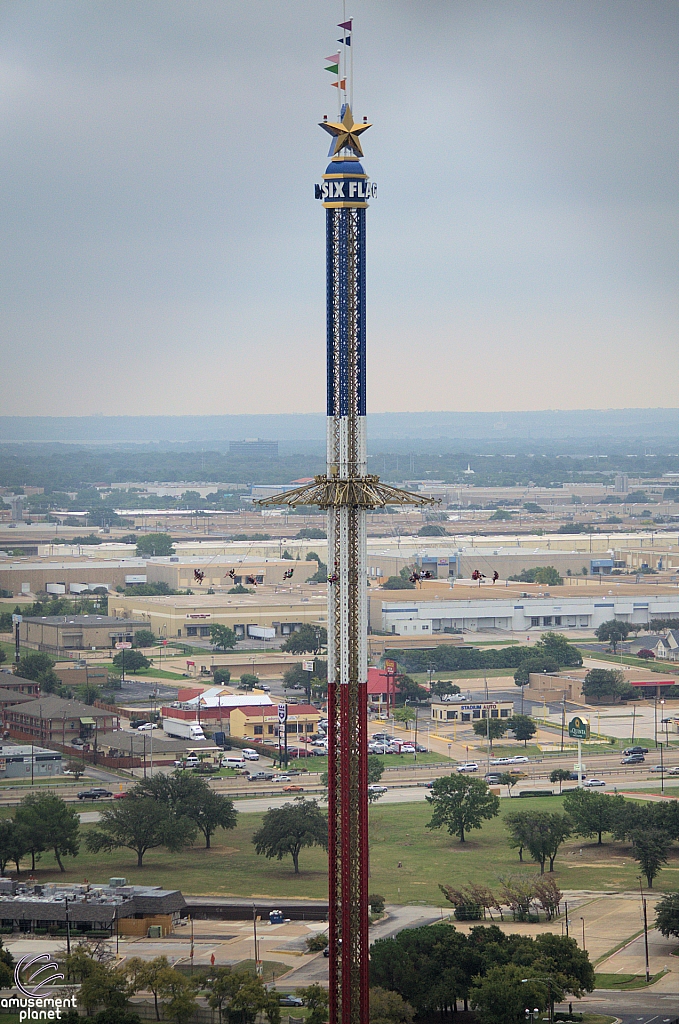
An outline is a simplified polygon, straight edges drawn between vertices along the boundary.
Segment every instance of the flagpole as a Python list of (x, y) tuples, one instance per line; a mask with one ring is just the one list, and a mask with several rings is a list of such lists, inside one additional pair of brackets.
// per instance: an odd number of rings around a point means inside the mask
[[(342, 32), (343, 44), (342, 42), (343, 61), (344, 93), (344, 101), (347, 102), (346, 81), (347, 72), (346, 63), (347, 65), (346, 56), (346, 29), (343, 27)], [(346, 23), (346, 0), (343, 0), (343, 23)]]

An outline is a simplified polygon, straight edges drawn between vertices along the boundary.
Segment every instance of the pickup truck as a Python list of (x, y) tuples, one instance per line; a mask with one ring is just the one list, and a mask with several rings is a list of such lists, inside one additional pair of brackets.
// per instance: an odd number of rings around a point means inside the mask
[(263, 771), (252, 772), (248, 777), (248, 781), (272, 781), (275, 775), (271, 772)]

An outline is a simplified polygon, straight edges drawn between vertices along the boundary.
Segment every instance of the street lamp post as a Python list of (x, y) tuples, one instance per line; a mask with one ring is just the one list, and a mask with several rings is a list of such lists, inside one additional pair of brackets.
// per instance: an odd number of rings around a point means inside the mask
[(586, 951), (585, 932), (585, 919), (581, 916), (580, 920), (582, 924), (582, 945), (583, 951)]

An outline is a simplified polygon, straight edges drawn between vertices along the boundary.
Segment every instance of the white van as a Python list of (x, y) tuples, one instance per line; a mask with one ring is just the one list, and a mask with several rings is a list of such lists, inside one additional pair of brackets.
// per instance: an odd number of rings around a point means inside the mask
[(251, 748), (242, 748), (242, 754), (245, 759), (251, 761), (259, 761), (259, 753), (255, 749)]
[(226, 768), (244, 768), (246, 764), (245, 759), (241, 756), (228, 756), (221, 759), (221, 767)]

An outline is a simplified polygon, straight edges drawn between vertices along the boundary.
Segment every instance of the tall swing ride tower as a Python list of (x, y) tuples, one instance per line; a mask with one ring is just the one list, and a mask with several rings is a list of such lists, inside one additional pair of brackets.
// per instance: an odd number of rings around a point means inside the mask
[[(327, 512), (328, 564), (328, 678), (329, 972), (330, 1024), (365, 1024), (369, 1021), (367, 698), (367, 580), (366, 511), (388, 505), (428, 505), (432, 500), (384, 484), (367, 472), (366, 420), (366, 210), (376, 191), (360, 163), (363, 154), (360, 137), (370, 126), (366, 121), (355, 123), (348, 98), (346, 77), (340, 79), (338, 58), (338, 93), (342, 99), (338, 121), (324, 120), (319, 126), (331, 135), (330, 162), (315, 193), (325, 209), (326, 233), (327, 464), (326, 474), (317, 476), (312, 484), (260, 501), (259, 505), (318, 506)], [(352, 28), (349, 21), (339, 27)]]

